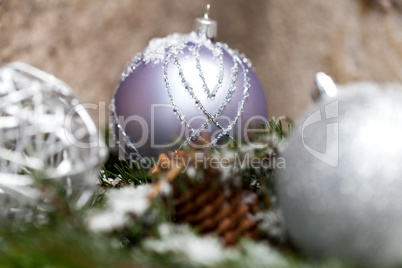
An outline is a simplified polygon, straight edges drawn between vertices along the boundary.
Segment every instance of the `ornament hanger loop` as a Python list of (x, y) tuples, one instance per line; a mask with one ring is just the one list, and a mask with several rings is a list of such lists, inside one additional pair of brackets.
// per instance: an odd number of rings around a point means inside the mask
[(210, 4), (207, 4), (206, 7), (204, 15), (204, 19), (209, 20), (209, 14), (210, 8)]

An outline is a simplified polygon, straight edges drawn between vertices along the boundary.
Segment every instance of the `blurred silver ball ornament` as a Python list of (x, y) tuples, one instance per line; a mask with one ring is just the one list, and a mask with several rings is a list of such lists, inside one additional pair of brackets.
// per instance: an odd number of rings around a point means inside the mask
[(33, 187), (35, 175), (47, 179), (54, 179), (60, 181), (64, 187), (67, 195), (75, 199), (78, 207), (84, 204), (91, 198), (96, 186), (99, 169), (107, 153), (103, 140), (99, 137), (96, 126), (90, 116), (68, 86), (53, 76), (26, 64), (20, 63), (12, 63), (0, 67), (0, 216), (26, 213), (24, 209), (34, 205), (41, 200), (40, 192)]
[(302, 250), (314, 256), (321, 257), (339, 258), (367, 266), (387, 267), (402, 263), (402, 126), (402, 98), (401, 85), (398, 92), (393, 87), (368, 83), (359, 83), (344, 87), (337, 97), (321, 99), (298, 124), (297, 128), (290, 138), (284, 157), (286, 161), (286, 168), (277, 171), (276, 187), (279, 203), (284, 215), (291, 240)]
[(127, 65), (122, 74), (120, 83), (117, 88), (112, 100), (112, 121), (110, 126), (114, 133), (120, 149), (128, 155), (134, 154), (143, 157), (156, 156), (161, 152), (171, 151), (192, 143), (196, 139), (202, 139), (205, 133), (210, 139), (210, 145), (214, 146), (224, 141), (241, 136), (245, 125), (250, 118), (257, 117), (251, 123), (259, 126), (267, 116), (266, 100), (260, 82), (251, 68), (251, 63), (245, 56), (230, 48), (225, 44), (213, 41), (216, 36), (217, 26), (216, 21), (210, 19), (207, 12), (204, 17), (196, 20), (198, 30), (189, 34), (173, 34), (164, 38), (158, 38), (151, 40), (144, 52), (138, 55)]

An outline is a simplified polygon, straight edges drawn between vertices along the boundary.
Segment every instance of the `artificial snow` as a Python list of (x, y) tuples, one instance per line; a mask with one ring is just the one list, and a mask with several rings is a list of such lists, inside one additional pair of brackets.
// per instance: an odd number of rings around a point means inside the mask
[(155, 252), (159, 254), (164, 254), (177, 259), (177, 261), (206, 266), (220, 267), (230, 263), (243, 264), (250, 264), (246, 267), (289, 267), (289, 264), (284, 256), (270, 247), (268, 244), (255, 242), (247, 240), (243, 240), (240, 244), (238, 248), (225, 248), (217, 236), (200, 236), (194, 233), (188, 225), (181, 225), (179, 226), (165, 223), (158, 226), (159, 239), (155, 238), (148, 238), (143, 243), (143, 248), (147, 251)]
[(151, 40), (146, 48), (143, 53), (143, 59), (146, 64), (151, 63), (158, 63), (164, 60), (166, 54), (166, 50), (171, 47), (178, 46), (184, 46), (187, 42), (191, 42), (195, 43), (200, 41), (201, 39), (194, 31), (189, 34), (181, 34), (175, 33), (167, 36), (163, 38), (155, 38)]
[(278, 240), (283, 241), (286, 239), (286, 235), (285, 224), (283, 217), (282, 212), (279, 208), (275, 211), (264, 211), (259, 213), (255, 216), (255, 220), (260, 222), (259, 225), (260, 230), (261, 230), (270, 236), (270, 237), (275, 238)]
[(148, 197), (151, 191), (151, 185), (140, 185), (135, 188), (129, 187), (125, 187), (118, 190), (113, 190), (109, 193), (108, 198), (108, 204), (114, 211), (118, 211), (122, 213), (131, 213), (135, 215), (139, 216), (143, 215), (150, 205), (150, 201)]
[(168, 195), (172, 192), (172, 188), (171, 184), (165, 181), (161, 181), (160, 184), (160, 193), (163, 195)]
[(143, 53), (142, 58), (145, 64), (153, 63), (156, 64), (162, 62), (165, 58), (167, 54), (168, 49), (175, 47), (179, 50), (183, 50), (187, 45), (189, 43), (197, 44), (201, 44), (205, 46), (212, 51), (213, 56), (216, 58), (220, 55), (221, 51), (221, 47), (226, 45), (219, 43), (213, 44), (210, 39), (200, 36), (195, 32), (192, 32), (188, 34), (181, 34), (175, 33), (167, 36), (163, 38), (155, 38), (151, 40), (148, 45), (145, 49)]
[(289, 267), (289, 264), (285, 258), (278, 252), (274, 250), (266, 244), (262, 243), (257, 243), (250, 241), (245, 241), (242, 243), (243, 253), (244, 257), (240, 255), (242, 259), (242, 261), (251, 265), (248, 267)]
[(233, 253), (229, 250), (225, 249), (217, 237), (209, 236), (200, 237), (191, 231), (190, 227), (186, 225), (180, 226), (176, 226), (164, 223), (160, 225), (158, 229), (160, 237), (160, 239), (149, 239), (145, 240), (143, 245), (145, 249), (153, 251), (162, 254), (173, 253), (195, 263), (203, 265), (212, 265), (222, 261), (227, 258)]
[(135, 188), (129, 187), (118, 189), (110, 189), (107, 195), (106, 209), (103, 211), (93, 215), (89, 219), (88, 223), (90, 228), (94, 231), (105, 232), (110, 232), (122, 228), (128, 224), (132, 216), (142, 216), (148, 209), (150, 205), (149, 195), (151, 191), (151, 185), (140, 185)]
[(197, 174), (197, 172), (195, 168), (196, 167), (191, 166), (187, 168), (186, 171), (187, 176), (191, 178), (196, 178)]
[(114, 230), (120, 229), (121, 227), (126, 225), (128, 222), (129, 218), (125, 215), (121, 213), (115, 213), (111, 211), (107, 210), (107, 211), (93, 215), (92, 216), (89, 220), (88, 224), (91, 230), (95, 231), (96, 232), (111, 232)]

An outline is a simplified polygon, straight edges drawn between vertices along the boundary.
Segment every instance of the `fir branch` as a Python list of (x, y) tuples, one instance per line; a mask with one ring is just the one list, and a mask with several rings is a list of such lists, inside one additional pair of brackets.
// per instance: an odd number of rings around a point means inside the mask
[[(314, 262), (292, 251), (284, 251), (277, 247), (270, 246), (264, 241), (253, 242), (245, 239), (236, 248), (228, 249), (220, 245), (218, 239), (200, 236), (191, 228), (172, 224), (173, 199), (171, 194), (164, 197), (160, 194), (151, 200), (145, 194), (147, 208), (145, 211), (129, 205), (138, 205), (139, 192), (135, 192), (135, 188), (150, 187), (151, 179), (137, 162), (131, 163), (119, 160), (112, 154), (100, 175), (100, 186), (94, 197), (91, 207), (87, 206), (77, 210), (73, 199), (67, 196), (63, 188), (57, 181), (38, 179), (36, 186), (47, 200), (46, 205), (46, 212), (32, 209), (36, 216), (27, 221), (19, 219), (0, 221), (0, 267), (112, 267), (120, 268), (139, 267), (200, 267), (207, 268), (278, 267), (303, 267), (332, 268), (347, 267), (341, 262)], [(272, 185), (275, 169), (249, 169), (239, 170), (233, 173), (233, 177), (240, 177), (242, 182), (251, 189), (255, 189), (257, 193), (272, 196)], [(253, 152), (257, 157), (263, 157), (281, 141), (286, 138), (291, 127), (285, 130), (281, 121), (271, 120), (264, 128), (265, 132), (256, 136), (254, 140), (266, 145)], [(106, 233), (93, 232), (88, 227), (88, 219), (97, 213), (110, 213), (113, 217), (113, 208), (120, 214), (123, 208), (127, 210), (128, 221), (124, 220), (124, 226)], [(199, 177), (205, 176), (207, 171), (194, 164), (192, 172), (188, 169), (183, 173), (170, 173), (180, 176), (183, 180), (176, 180), (178, 187), (185, 193), (188, 186), (196, 183)], [(268, 231), (274, 235), (279, 229), (270, 229), (268, 224), (275, 225), (281, 224), (274, 211), (270, 210), (264, 217), (271, 218), (267, 223)], [(198, 243), (214, 246), (218, 250), (213, 256), (197, 257), (197, 254), (205, 254), (207, 247), (197, 247)], [(223, 151), (205, 150), (204, 154), (219, 155)], [(161, 230), (160, 226), (171, 226), (169, 233)], [(237, 152), (243, 150), (240, 143), (238, 147), (229, 149)], [(160, 193), (167, 193), (161, 184)], [(271, 206), (269, 199), (265, 204), (266, 208)], [(141, 213), (136, 216), (133, 212), (139, 209)], [(118, 188), (115, 181), (117, 177), (120, 181)], [(218, 173), (214, 173), (214, 179), (219, 179)], [(183, 242), (178, 243), (175, 248), (172, 243)], [(112, 221), (118, 219), (111, 217)], [(129, 190), (125, 194), (124, 189)]]
[[(117, 186), (128, 185), (137, 185), (146, 184), (152, 181), (147, 175), (146, 171), (139, 165), (138, 161), (129, 162), (126, 160), (121, 160), (115, 155), (111, 153), (103, 168), (99, 177), (100, 184), (103, 186), (116, 187), (116, 184), (119, 183)], [(114, 180), (118, 180), (116, 181), (113, 183)]]

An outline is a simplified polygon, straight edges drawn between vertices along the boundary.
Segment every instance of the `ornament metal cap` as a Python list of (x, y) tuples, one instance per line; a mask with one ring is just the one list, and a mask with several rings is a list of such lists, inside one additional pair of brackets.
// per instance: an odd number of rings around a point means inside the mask
[(209, 39), (214, 39), (217, 35), (217, 21), (210, 19), (209, 16), (210, 4), (207, 4), (206, 9), (204, 15), (204, 17), (200, 18), (196, 18), (195, 23), (195, 30), (199, 36), (204, 36)]
[(338, 91), (336, 84), (334, 82), (331, 77), (322, 72), (318, 72), (315, 77), (315, 81), (317, 86), (312, 94), (313, 101), (317, 101), (321, 98), (327, 98), (327, 97), (331, 98), (336, 96)]

